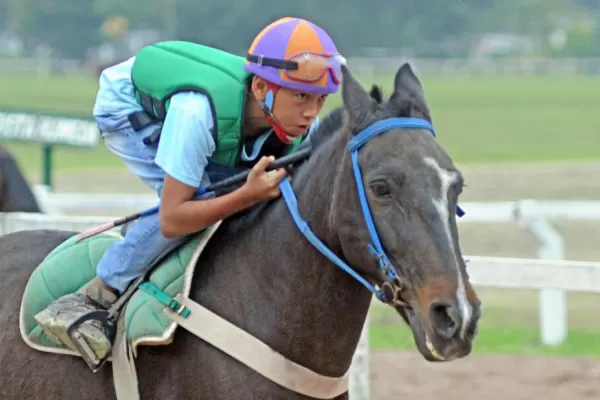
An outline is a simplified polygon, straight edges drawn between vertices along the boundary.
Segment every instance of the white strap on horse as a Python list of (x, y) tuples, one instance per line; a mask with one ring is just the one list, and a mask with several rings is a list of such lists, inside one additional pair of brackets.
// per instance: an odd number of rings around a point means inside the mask
[(176, 298), (181, 304), (189, 309), (191, 313), (185, 318), (168, 308), (164, 312), (180, 326), (241, 362), (272, 381), (288, 389), (312, 398), (323, 399), (332, 399), (348, 391), (349, 369), (342, 377), (330, 377), (319, 374), (286, 358), (261, 341), (202, 306), (191, 300), (177, 296)]
[(124, 318), (122, 314), (118, 321), (117, 332), (111, 358), (113, 378), (117, 400), (140, 400), (138, 381), (135, 365), (135, 359), (133, 353), (132, 348), (128, 342), (124, 327)]
[[(180, 326), (241, 362), (272, 381), (292, 391), (317, 399), (332, 399), (348, 391), (349, 370), (342, 377), (330, 377), (319, 374), (286, 358), (261, 341), (202, 306), (191, 300), (177, 295), (176, 299), (191, 312), (186, 319), (167, 307), (164, 312)], [(131, 346), (128, 342), (123, 327), (123, 318), (120, 318), (112, 358), (113, 376), (117, 400), (140, 400), (134, 355)]]

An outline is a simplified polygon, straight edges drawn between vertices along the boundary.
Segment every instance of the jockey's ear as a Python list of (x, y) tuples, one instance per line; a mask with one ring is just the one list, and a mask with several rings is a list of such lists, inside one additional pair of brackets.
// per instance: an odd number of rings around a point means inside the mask
[(257, 100), (264, 101), (267, 93), (269, 89), (267, 82), (262, 78), (258, 76), (254, 75), (251, 82), (251, 90), (253, 94)]

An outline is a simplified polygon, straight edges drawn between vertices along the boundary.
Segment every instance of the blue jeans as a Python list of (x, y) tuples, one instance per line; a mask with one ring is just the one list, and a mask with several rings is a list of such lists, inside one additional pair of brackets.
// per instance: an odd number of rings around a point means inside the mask
[[(100, 260), (97, 269), (97, 275), (106, 285), (123, 293), (132, 281), (141, 276), (154, 260), (167, 249), (184, 241), (185, 237), (167, 239), (162, 235), (159, 225), (159, 215), (157, 213), (138, 220), (128, 227), (124, 239), (116, 242), (109, 248)], [(153, 162), (158, 144), (149, 145), (143, 144), (143, 138), (150, 135), (158, 125), (151, 125), (140, 131), (134, 131), (130, 124), (126, 123), (117, 130), (105, 133), (102, 118), (97, 118), (98, 125), (101, 131), (106, 146), (114, 153), (121, 158), (127, 168), (157, 193), (160, 198), (164, 181), (164, 171)]]

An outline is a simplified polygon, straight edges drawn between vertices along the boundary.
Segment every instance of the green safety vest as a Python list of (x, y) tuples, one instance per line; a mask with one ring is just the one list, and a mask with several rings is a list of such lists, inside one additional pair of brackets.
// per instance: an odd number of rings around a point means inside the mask
[[(242, 122), (246, 96), (246, 86), (252, 75), (243, 70), (244, 58), (216, 49), (195, 43), (182, 41), (167, 41), (150, 45), (142, 49), (137, 55), (132, 68), (132, 79), (137, 100), (151, 117), (164, 121), (169, 105), (169, 98), (179, 91), (194, 91), (202, 93), (208, 97), (214, 122), (213, 136), (217, 148), (210, 158), (212, 162), (232, 166), (238, 166), (243, 143), (242, 132)], [(304, 138), (300, 137), (285, 148), (285, 153), (293, 152)]]

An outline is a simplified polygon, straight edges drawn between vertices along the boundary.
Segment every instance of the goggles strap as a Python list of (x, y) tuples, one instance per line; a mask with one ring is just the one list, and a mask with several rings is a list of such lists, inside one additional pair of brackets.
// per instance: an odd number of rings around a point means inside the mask
[(298, 69), (298, 65), (296, 62), (292, 61), (285, 60), (272, 58), (267, 57), (248, 54), (246, 58), (249, 62), (255, 63), (259, 65), (268, 66), (286, 70), (294, 70)]

